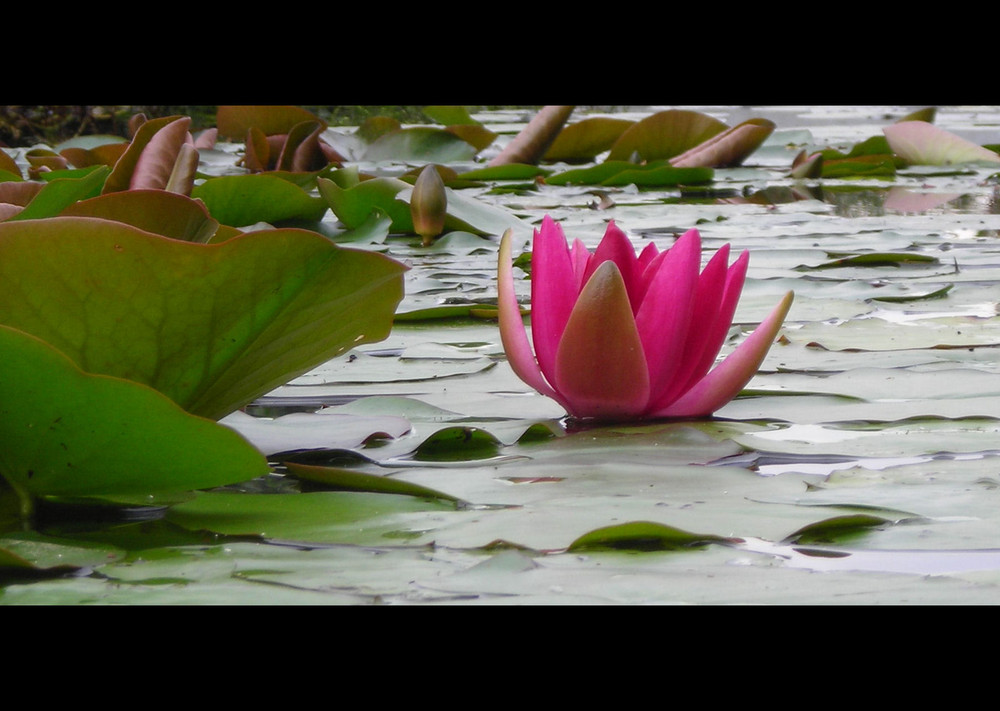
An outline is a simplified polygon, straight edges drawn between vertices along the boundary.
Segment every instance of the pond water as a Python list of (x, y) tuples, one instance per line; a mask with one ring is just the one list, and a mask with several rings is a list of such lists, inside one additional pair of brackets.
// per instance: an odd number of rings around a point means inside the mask
[[(724, 353), (729, 353), (790, 289), (797, 294), (779, 340), (744, 393), (707, 420), (574, 428), (558, 405), (522, 384), (506, 363), (495, 320), (488, 318), (399, 319), (387, 341), (363, 346), (308, 373), (225, 420), (255, 443), (275, 462), (273, 477), (180, 503), (155, 520), (61, 527), (30, 543), (71, 559), (72, 574), (9, 582), (0, 589), (0, 603), (604, 604), (659, 603), (997, 603), (1000, 590), (1000, 169), (983, 165), (907, 168), (890, 177), (796, 181), (787, 176), (797, 152), (825, 147), (847, 150), (920, 106), (693, 107), (733, 125), (749, 117), (768, 118), (778, 126), (768, 141), (739, 168), (717, 170), (709, 188), (694, 190), (490, 183), (462, 193), (509, 211), (522, 221), (514, 255), (530, 245), (531, 231), (547, 213), (593, 249), (611, 219), (640, 247), (651, 240), (663, 249), (688, 228), (700, 229), (707, 258), (725, 243), (751, 252), (748, 279)], [(409, 237), (359, 247), (382, 250), (409, 265), (401, 316), (445, 305), (495, 305), (497, 238), (460, 235), (424, 247)], [(325, 490), (286, 476), (286, 462), (324, 465), (431, 489), (443, 498)], [(616, 551), (572, 547), (586, 533), (635, 522), (650, 522), (694, 535), (680, 547), (627, 545)], [(939, 107), (935, 125), (980, 144), (1000, 144), (1000, 106)], [(531, 116), (517, 110), (474, 116), (503, 137), (470, 167), (493, 155)], [(637, 120), (665, 107), (582, 107), (572, 120), (600, 114)], [(876, 264), (831, 264), (847, 256), (883, 252), (920, 258)], [(413, 166), (377, 163), (365, 169), (396, 176)], [(520, 279), (516, 289), (527, 304), (530, 284)]]

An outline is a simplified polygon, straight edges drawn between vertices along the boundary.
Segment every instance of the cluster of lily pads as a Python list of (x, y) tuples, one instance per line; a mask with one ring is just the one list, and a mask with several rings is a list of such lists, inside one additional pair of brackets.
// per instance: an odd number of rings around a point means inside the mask
[[(638, 121), (601, 117), (569, 122), (573, 107), (544, 107), (522, 133), (506, 142), (456, 107), (427, 107), (427, 115), (440, 126), (403, 127), (391, 119), (374, 119), (350, 134), (331, 130), (321, 119), (297, 107), (219, 107), (216, 127), (193, 136), (189, 117), (137, 118), (128, 141), (95, 136), (58, 146), (0, 152), (0, 473), (16, 494), (26, 521), (39, 500), (100, 498), (128, 504), (169, 502), (178, 493), (247, 481), (272, 471), (265, 455), (219, 420), (316, 366), (360, 344), (378, 341), (389, 335), (404, 288), (405, 265), (372, 249), (346, 249), (336, 243), (377, 242), (391, 235), (420, 235), (425, 246), (446, 232), (496, 237), (509, 228), (527, 228), (517, 216), (463, 195), (461, 189), (491, 181), (536, 181), (552, 184), (664, 186), (710, 184), (715, 168), (739, 165), (775, 130), (771, 122), (755, 118), (733, 127), (697, 111), (668, 110)], [(831, 150), (801, 157), (788, 169), (796, 178), (878, 174), (903, 164), (1000, 160), (995, 152), (944, 133), (916, 115), (844, 155)], [(395, 176), (373, 168), (387, 163), (402, 166)]]

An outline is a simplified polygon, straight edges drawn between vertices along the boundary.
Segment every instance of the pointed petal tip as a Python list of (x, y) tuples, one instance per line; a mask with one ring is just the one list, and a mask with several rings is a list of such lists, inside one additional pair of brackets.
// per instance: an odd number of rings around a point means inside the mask
[(654, 417), (703, 417), (708, 416), (734, 399), (757, 372), (775, 340), (794, 300), (794, 291), (788, 291), (774, 309), (740, 345), (705, 377), (672, 404), (650, 415)]

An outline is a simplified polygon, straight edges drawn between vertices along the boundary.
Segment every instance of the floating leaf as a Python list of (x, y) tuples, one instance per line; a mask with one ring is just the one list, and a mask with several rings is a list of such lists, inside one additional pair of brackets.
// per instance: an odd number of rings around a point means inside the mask
[(264, 222), (274, 224), (287, 220), (298, 219), (309, 221), (318, 221), (328, 208), (325, 200), (311, 195), (293, 183), (268, 173), (249, 175), (221, 176), (206, 181), (192, 190), (191, 196), (204, 202), (213, 218), (226, 225), (238, 227)]
[(56, 179), (46, 183), (27, 204), (12, 220), (25, 220), (52, 217), (57, 215), (80, 200), (85, 200), (99, 195), (110, 170), (104, 166), (88, 171), (84, 177)]
[(574, 540), (568, 548), (568, 552), (595, 551), (608, 550), (645, 552), (650, 551), (668, 551), (681, 550), (713, 543), (732, 543), (735, 539), (728, 539), (720, 536), (695, 534), (662, 524), (645, 521), (637, 521), (596, 529)]
[(410, 430), (410, 424), (406, 419), (396, 416), (360, 416), (335, 412), (333, 408), (326, 408), (314, 413), (298, 412), (272, 418), (251, 416), (241, 411), (235, 411), (219, 421), (240, 433), (266, 455), (308, 449), (341, 449), (361, 446), (365, 441), (375, 436), (390, 438), (400, 437)]
[(513, 163), (526, 164), (537, 164), (542, 158), (555, 139), (574, 109), (574, 106), (545, 106), (536, 115), (504, 148), (501, 152), (490, 161), (489, 166), (495, 166)]
[(873, 301), (892, 303), (907, 303), (915, 301), (930, 300), (944, 298), (952, 289), (954, 285), (950, 284), (942, 288), (930, 292), (912, 295), (890, 296), (881, 296), (872, 298)]
[(151, 385), (194, 413), (216, 419), (355, 345), (385, 339), (402, 292), (403, 266), (381, 255), (339, 248), (315, 233), (291, 229), (254, 232), (214, 245), (200, 245), (157, 237), (120, 223), (77, 217), (0, 224), (0, 322), (37, 335), (68, 355), (87, 372), (115, 375)]
[(909, 253), (895, 253), (881, 252), (862, 254), (840, 258), (832, 261), (809, 267), (800, 267), (799, 270), (824, 269), (830, 269), (850, 267), (883, 267), (887, 266), (898, 267), (903, 264), (917, 263), (924, 264), (939, 264), (939, 259), (928, 255)]
[(800, 544), (813, 543), (833, 543), (848, 538), (852, 538), (869, 532), (874, 528), (881, 527), (891, 523), (887, 519), (866, 514), (857, 514), (834, 517), (801, 528), (788, 536), (783, 542)]
[(248, 480), (268, 472), (264, 457), (236, 433), (212, 421), (188, 414), (165, 396), (144, 385), (112, 377), (85, 373), (63, 354), (37, 338), (5, 326), (0, 326), (0, 351), (4, 365), (0, 373), (0, 439), (5, 443), (0, 459), (0, 474), (21, 490), (34, 495), (91, 496), (122, 494), (149, 494), (211, 487)]
[(896, 174), (896, 163), (893, 157), (888, 155), (863, 155), (852, 158), (830, 159), (823, 157), (821, 168), (822, 177), (828, 179), (853, 177), (892, 176)]
[(487, 459), (498, 455), (502, 446), (501, 442), (488, 432), (474, 427), (455, 426), (445, 428), (428, 437), (415, 451), (414, 458), (421, 461), (455, 461)]
[(773, 133), (775, 126), (774, 122), (764, 119), (751, 119), (728, 129), (677, 156), (670, 159), (671, 164), (677, 167), (731, 167), (740, 165)]
[(453, 502), (436, 499), (424, 499), (406, 495), (360, 492), (318, 492), (298, 495), (262, 495), (227, 493), (202, 493), (193, 501), (172, 507), (167, 514), (168, 520), (192, 530), (209, 530), (230, 535), (252, 535), (288, 540), (369, 545), (374, 544), (400, 544), (439, 523), (442, 513), (456, 510)]
[(653, 186), (673, 186), (685, 184), (696, 184), (710, 181), (714, 174), (711, 168), (678, 168), (671, 165), (666, 161), (654, 161), (641, 166), (627, 161), (609, 161), (591, 167), (570, 170), (548, 176), (545, 180), (546, 184), (555, 185), (588, 184), (592, 185), (615, 186), (634, 184), (648, 187)]
[(464, 172), (458, 175), (458, 179), (471, 181), (504, 180), (527, 180), (536, 178), (540, 176), (548, 175), (551, 171), (538, 167), (540, 166), (515, 163), (501, 165)]
[(973, 143), (924, 121), (906, 121), (883, 128), (889, 144), (894, 152), (909, 163), (920, 165), (947, 165), (974, 162), (983, 162), (996, 163), (1000, 162), (1000, 155), (988, 149)]
[(75, 203), (60, 213), (63, 216), (94, 217), (122, 222), (153, 233), (180, 240), (205, 243), (215, 235), (219, 227), (219, 222), (210, 216), (203, 203), (179, 194), (160, 190), (129, 190), (102, 195)]
[[(412, 188), (407, 182), (394, 178), (379, 178), (363, 181), (351, 188), (344, 189), (332, 181), (320, 177), (318, 181), (319, 190), (341, 222), (352, 229), (364, 223), (375, 209), (381, 210), (392, 219), (391, 232), (413, 234), (414, 230), (409, 204)], [(447, 212), (445, 230), (461, 230), (480, 235), (499, 234), (509, 227), (524, 228), (519, 219), (502, 209), (466, 196), (460, 192), (446, 188)]]
[(426, 127), (416, 127), (407, 129), (402, 129), (383, 135), (370, 144), (364, 153), (363, 159), (367, 161), (397, 161), (401, 162), (418, 160), (435, 163), (445, 163), (470, 160), (475, 156), (477, 149), (451, 132), (441, 129)]
[(218, 106), (215, 122), (220, 136), (235, 140), (243, 140), (251, 128), (259, 129), (265, 136), (290, 133), (293, 127), (300, 123), (317, 120), (317, 117), (307, 110), (297, 106), (283, 106), (275, 105), (249, 106)]
[(569, 162), (592, 160), (599, 154), (610, 149), (623, 132), (634, 124), (632, 120), (602, 117), (594, 117), (585, 119), (567, 126), (560, 132), (544, 156), (546, 162), (564, 161)]
[(706, 141), (728, 128), (724, 123), (706, 114), (688, 110), (667, 110), (652, 115), (643, 119), (627, 129), (612, 146), (607, 160), (629, 160), (635, 154), (645, 161), (651, 161), (672, 158)]
[(479, 122), (472, 118), (466, 106), (447, 105), (443, 106), (424, 106), (423, 111), (428, 117), (440, 124), (447, 125), (479, 125)]
[(299, 464), (290, 462), (285, 464), (290, 474), (302, 480), (322, 485), (333, 489), (392, 494), (453, 501), (459, 501), (456, 497), (406, 481), (387, 476), (372, 475), (340, 468)]
[(198, 161), (197, 152), (187, 141), (191, 119), (187, 117), (171, 116), (144, 122), (108, 176), (103, 188), (104, 193), (137, 188), (165, 189), (170, 188), (175, 192), (189, 193)]

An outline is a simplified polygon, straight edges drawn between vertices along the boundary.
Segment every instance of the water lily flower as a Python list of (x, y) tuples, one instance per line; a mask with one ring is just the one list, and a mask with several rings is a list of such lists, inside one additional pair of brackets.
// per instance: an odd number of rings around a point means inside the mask
[(790, 291), (753, 333), (716, 367), (712, 368), (730, 329), (747, 270), (749, 254), (744, 252), (729, 266), (729, 244), (722, 246), (701, 272), (701, 244), (698, 230), (688, 230), (671, 248), (661, 251), (651, 242), (637, 255), (627, 236), (612, 221), (594, 254), (577, 239), (570, 248), (560, 225), (547, 216), (533, 236), (531, 291), (531, 347), (515, 294), (509, 229), (501, 240), (498, 273), (499, 319), (502, 340), (511, 368), (527, 384), (561, 404), (575, 418), (622, 420), (707, 416), (733, 399), (754, 375), (774, 341), (794, 297)]

